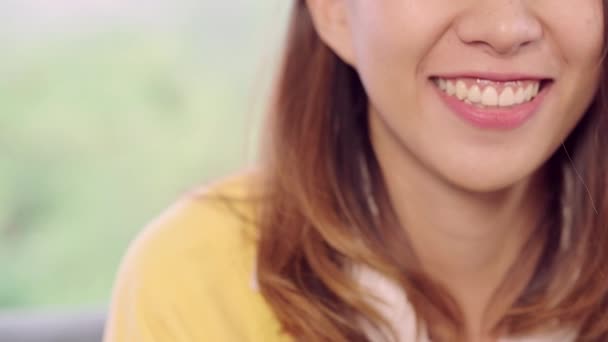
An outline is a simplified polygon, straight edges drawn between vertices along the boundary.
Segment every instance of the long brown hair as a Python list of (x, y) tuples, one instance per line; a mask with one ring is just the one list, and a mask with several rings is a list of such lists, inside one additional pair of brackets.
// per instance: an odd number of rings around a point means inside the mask
[[(263, 188), (266, 195), (259, 212), (257, 271), (260, 289), (287, 334), (300, 341), (369, 341), (365, 326), (379, 331), (388, 324), (366, 299), (369, 295), (352, 276), (352, 265), (368, 266), (401, 286), (421, 322), (433, 322), (427, 327), (433, 339), (439, 341), (457, 341), (465, 338), (463, 315), (447, 291), (424, 274), (409, 244), (405, 231), (398, 226), (370, 142), (367, 117), (368, 99), (356, 71), (337, 57), (322, 41), (316, 32), (304, 0), (295, 0), (290, 25), (285, 53), (267, 126), (267, 138), (263, 146)], [(495, 295), (490, 315), (494, 318), (491, 331), (518, 335), (541, 331), (552, 325), (573, 326), (580, 330), (579, 341), (608, 341), (608, 152), (608, 89), (606, 69), (602, 64), (600, 88), (587, 113), (563, 145), (546, 164), (554, 187), (547, 194), (549, 210)]]

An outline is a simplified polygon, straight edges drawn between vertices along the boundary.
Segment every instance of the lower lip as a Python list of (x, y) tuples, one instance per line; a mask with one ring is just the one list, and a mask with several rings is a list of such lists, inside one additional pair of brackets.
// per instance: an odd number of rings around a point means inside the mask
[(545, 84), (536, 97), (531, 101), (509, 107), (499, 108), (495, 107), (491, 108), (482, 108), (475, 105), (466, 103), (453, 96), (449, 95), (440, 89), (439, 89), (433, 81), (432, 84), (438, 93), (440, 97), (453, 113), (477, 127), (484, 129), (509, 130), (517, 128), (521, 126), (531, 118), (538, 111), (551, 87), (552, 83)]

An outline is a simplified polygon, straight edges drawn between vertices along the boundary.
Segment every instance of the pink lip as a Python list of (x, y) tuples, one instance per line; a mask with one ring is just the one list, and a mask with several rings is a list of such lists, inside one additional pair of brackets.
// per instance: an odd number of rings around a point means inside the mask
[(499, 107), (487, 108), (479, 107), (475, 105), (466, 103), (453, 96), (449, 95), (440, 89), (432, 81), (432, 86), (449, 109), (461, 118), (477, 127), (484, 129), (490, 129), (505, 130), (514, 129), (521, 126), (533, 116), (538, 111), (551, 87), (553, 82), (544, 85), (537, 96), (531, 101), (510, 107), (498, 108)]

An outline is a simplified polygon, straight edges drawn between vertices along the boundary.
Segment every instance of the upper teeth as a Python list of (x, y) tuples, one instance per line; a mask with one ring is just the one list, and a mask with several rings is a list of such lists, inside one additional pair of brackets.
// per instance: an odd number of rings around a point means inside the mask
[(487, 80), (461, 79), (449, 80), (436, 77), (435, 82), (439, 88), (451, 96), (454, 96), (463, 101), (484, 106), (507, 107), (528, 102), (538, 95), (540, 87), (540, 81), (495, 82)]

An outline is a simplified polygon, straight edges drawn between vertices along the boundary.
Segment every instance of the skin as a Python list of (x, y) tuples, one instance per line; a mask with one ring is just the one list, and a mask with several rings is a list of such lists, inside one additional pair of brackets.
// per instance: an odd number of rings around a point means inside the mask
[[(428, 273), (448, 288), (463, 308), (471, 341), (484, 341), (492, 339), (483, 329), (482, 318), (490, 297), (515, 259), (543, 209), (543, 165), (558, 148), (583, 116), (597, 90), (604, 32), (602, 0), (308, 0), (315, 27), (326, 44), (358, 71), (370, 100), (369, 116), (373, 147), (382, 168), (395, 209)], [(548, 78), (554, 81), (539, 111), (521, 127), (508, 130), (478, 128), (453, 114), (439, 98), (430, 76), (461, 72), (523, 73)]]

